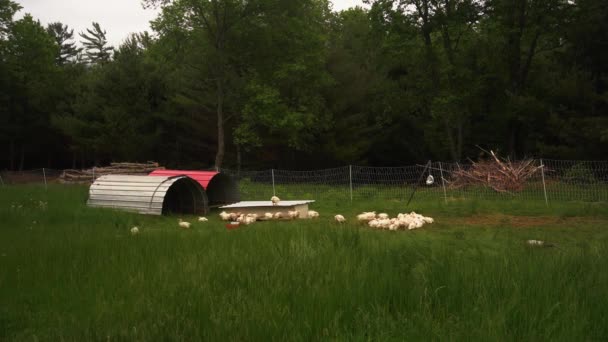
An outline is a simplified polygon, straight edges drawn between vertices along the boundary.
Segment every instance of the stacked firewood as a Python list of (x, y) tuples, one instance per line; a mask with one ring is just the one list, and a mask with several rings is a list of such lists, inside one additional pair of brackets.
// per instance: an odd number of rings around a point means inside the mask
[(530, 159), (514, 162), (507, 159), (499, 159), (494, 152), (490, 150), (491, 159), (472, 163), (470, 167), (465, 169), (461, 167), (451, 173), (451, 179), (448, 184), (452, 188), (461, 188), (467, 186), (483, 186), (488, 187), (500, 193), (510, 193), (522, 191), (527, 181), (541, 170), (543, 166), (536, 166), (534, 160)]
[(90, 183), (100, 176), (113, 174), (130, 175), (146, 175), (155, 170), (164, 169), (157, 162), (151, 162), (144, 163), (111, 163), (110, 166), (104, 167), (98, 167), (82, 170), (78, 170), (70, 169), (64, 170), (60, 178), (60, 182), (67, 183)]

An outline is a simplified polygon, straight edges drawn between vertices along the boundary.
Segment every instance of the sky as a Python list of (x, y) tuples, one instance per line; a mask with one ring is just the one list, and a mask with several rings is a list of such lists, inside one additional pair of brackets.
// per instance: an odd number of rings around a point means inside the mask
[[(90, 27), (93, 21), (99, 22), (102, 28), (107, 31), (107, 38), (110, 44), (117, 46), (132, 33), (149, 30), (149, 23), (156, 15), (155, 10), (144, 10), (141, 4), (141, 0), (13, 0), (23, 7), (17, 18), (22, 17), (24, 13), (29, 13), (36, 19), (40, 20), (44, 26), (50, 22), (59, 21), (73, 29), (76, 37)], [(362, 4), (362, 0), (332, 0), (334, 10), (341, 10)]]

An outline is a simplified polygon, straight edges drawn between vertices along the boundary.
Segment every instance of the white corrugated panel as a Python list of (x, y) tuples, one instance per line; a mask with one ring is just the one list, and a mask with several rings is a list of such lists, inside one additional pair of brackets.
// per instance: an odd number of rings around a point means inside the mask
[[(136, 212), (144, 214), (162, 215), (163, 205), (165, 200), (165, 196), (173, 184), (182, 179), (188, 178), (184, 176), (174, 177), (158, 177), (138, 176), (116, 175), (106, 175), (98, 178), (90, 188), (89, 193), (89, 198), (87, 204), (92, 207), (112, 208)], [(204, 206), (207, 207), (207, 201), (203, 200)]]

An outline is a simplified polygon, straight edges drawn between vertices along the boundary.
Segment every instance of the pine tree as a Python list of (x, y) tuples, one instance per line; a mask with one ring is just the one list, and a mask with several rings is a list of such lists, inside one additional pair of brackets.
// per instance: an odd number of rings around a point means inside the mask
[(67, 25), (63, 25), (63, 24), (59, 22), (50, 23), (47, 27), (47, 31), (55, 40), (60, 49), (56, 61), (58, 65), (63, 65), (69, 62), (74, 62), (77, 56), (82, 50), (82, 48), (78, 48), (75, 46), (75, 42), (73, 42), (74, 36), (74, 31), (69, 29)]
[(99, 23), (93, 22), (93, 29), (87, 29), (87, 33), (80, 33), (81, 38), (83, 39), (82, 43), (85, 48), (85, 61), (91, 64), (103, 64), (109, 62), (111, 57), (112, 46), (109, 46), (106, 38), (106, 31), (101, 29)]

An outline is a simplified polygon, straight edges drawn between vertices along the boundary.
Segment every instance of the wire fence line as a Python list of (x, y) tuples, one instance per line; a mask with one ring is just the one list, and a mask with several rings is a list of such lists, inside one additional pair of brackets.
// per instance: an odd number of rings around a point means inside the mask
[(36, 169), (20, 171), (0, 171), (0, 187), (8, 185), (23, 184), (39, 184), (47, 186), (49, 184), (58, 182), (64, 170), (51, 169), (49, 168), (42, 168), (40, 169)]
[[(535, 164), (541, 169), (525, 182), (524, 188), (520, 191), (508, 193), (501, 193), (482, 185), (459, 187), (453, 186), (453, 174), (456, 170), (469, 168), (471, 165), (440, 162), (430, 162), (426, 165), (417, 165), (398, 167), (386, 167), (346, 166), (322, 170), (302, 171), (277, 170), (241, 171), (222, 169), (221, 171), (233, 177), (238, 183), (242, 200), (255, 200), (266, 199), (276, 194), (283, 199), (307, 199), (345, 201), (352, 202), (366, 200), (388, 200), (407, 201), (415, 191), (415, 198), (448, 202), (461, 199), (519, 199), (544, 201), (548, 203), (555, 201), (571, 201), (608, 202), (608, 161), (577, 161), (538, 159)], [(34, 170), (11, 172), (0, 172), (0, 187), (16, 184), (38, 184), (46, 186), (52, 183), (60, 183), (62, 170), (44, 168)]]
[(287, 199), (327, 199), (339, 201), (380, 200), (392, 200), (407, 201), (414, 191), (416, 198), (434, 199), (446, 202), (461, 199), (518, 199), (546, 201), (575, 201), (608, 202), (608, 161), (574, 161), (539, 159), (534, 162), (542, 168), (526, 181), (523, 189), (517, 192), (501, 193), (483, 185), (460, 187), (453, 187), (453, 172), (460, 169), (468, 169), (470, 165), (454, 163), (432, 162), (427, 165), (418, 165), (398, 167), (381, 167), (347, 166), (323, 170), (305, 171), (270, 170), (254, 171), (238, 171), (222, 168), (222, 172), (229, 174), (238, 181), (243, 199), (250, 200), (268, 198), (274, 195)]

